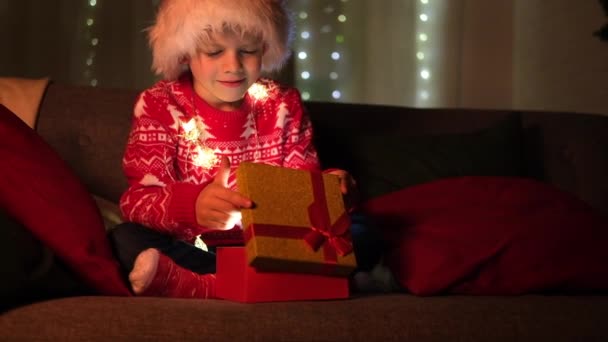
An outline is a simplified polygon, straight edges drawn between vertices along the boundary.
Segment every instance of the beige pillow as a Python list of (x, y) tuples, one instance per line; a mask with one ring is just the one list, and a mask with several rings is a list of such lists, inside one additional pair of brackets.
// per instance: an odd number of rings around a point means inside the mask
[(118, 204), (108, 200), (96, 195), (92, 195), (95, 201), (103, 219), (106, 230), (107, 231), (111, 229), (117, 225), (123, 222), (120, 210)]
[(35, 79), (18, 78), (0, 77), (0, 104), (2, 104), (23, 120), (29, 127), (34, 128), (36, 123), (42, 98), (49, 82), (49, 78)]

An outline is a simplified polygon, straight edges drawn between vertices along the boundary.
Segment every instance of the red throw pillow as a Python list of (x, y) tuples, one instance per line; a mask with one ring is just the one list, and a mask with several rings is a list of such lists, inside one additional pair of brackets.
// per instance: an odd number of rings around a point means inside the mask
[(498, 177), (459, 177), (439, 180), (412, 187), (370, 200), (364, 209), (378, 220), (379, 226), (392, 244), (385, 259), (402, 286), (416, 295), (457, 294), (488, 295), (507, 295), (531, 293), (584, 293), (608, 291), (608, 220), (580, 200), (550, 185), (529, 179)]
[(0, 105), (0, 159), (4, 165), (0, 168), (0, 206), (19, 223), (26, 227), (41, 241), (51, 249), (91, 286), (102, 294), (111, 295), (131, 295), (121, 276), (118, 263), (112, 255), (110, 246), (106, 237), (102, 219), (91, 196), (66, 164), (41, 137), (4, 106)]

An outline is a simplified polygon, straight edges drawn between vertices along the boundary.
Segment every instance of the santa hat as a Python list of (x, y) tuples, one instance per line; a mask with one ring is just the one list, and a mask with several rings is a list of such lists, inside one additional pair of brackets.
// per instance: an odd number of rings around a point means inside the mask
[(266, 46), (265, 54), (262, 59), (262, 71), (274, 71), (280, 69), (290, 55), (289, 46), (292, 40), (293, 28), (293, 20), (286, 7), (284, 0), (163, 0), (158, 11), (155, 24), (149, 29), (149, 42), (153, 55), (152, 69), (158, 74), (162, 74), (166, 80), (175, 80), (183, 70), (182, 60), (196, 54), (197, 48), (212, 32), (222, 32), (227, 28), (231, 28), (240, 33), (250, 33), (260, 35)]

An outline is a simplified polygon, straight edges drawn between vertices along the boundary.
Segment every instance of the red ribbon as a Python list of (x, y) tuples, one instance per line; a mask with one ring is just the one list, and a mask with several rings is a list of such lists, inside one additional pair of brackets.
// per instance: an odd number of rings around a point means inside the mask
[(311, 231), (303, 238), (312, 250), (316, 251), (323, 245), (325, 260), (333, 263), (337, 261), (336, 252), (343, 256), (351, 252), (353, 247), (351, 241), (344, 237), (350, 225), (350, 221), (346, 213), (342, 213), (336, 222), (332, 225), (330, 220), (325, 193), (323, 178), (321, 172), (310, 172), (314, 201), (308, 208), (308, 212), (311, 225)]
[(344, 256), (352, 252), (353, 248), (352, 242), (347, 233), (350, 225), (350, 219), (346, 213), (342, 213), (333, 225), (330, 220), (322, 174), (319, 172), (310, 172), (313, 192), (313, 202), (308, 208), (308, 213), (311, 227), (289, 227), (278, 225), (253, 223), (244, 232), (245, 243), (255, 236), (264, 236), (297, 239), (302, 239), (314, 252), (323, 246), (324, 258), (326, 264), (337, 264), (337, 255)]

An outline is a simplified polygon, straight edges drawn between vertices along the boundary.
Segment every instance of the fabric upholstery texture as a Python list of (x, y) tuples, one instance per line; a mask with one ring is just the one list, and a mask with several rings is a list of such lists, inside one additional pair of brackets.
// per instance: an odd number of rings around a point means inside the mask
[(52, 84), (47, 90), (40, 111), (40, 115), (37, 125), (37, 131), (44, 139), (66, 162), (91, 193), (116, 203), (128, 185), (122, 171), (121, 162), (131, 123), (133, 108), (138, 91), (110, 89), (99, 89), (104, 96), (91, 98), (90, 87), (80, 87)]
[(608, 184), (605, 180), (608, 170), (608, 121), (605, 116), (579, 113), (528, 112), (524, 115), (526, 162), (531, 173), (537, 178), (545, 180), (573, 194), (587, 202), (608, 217)]
[(361, 297), (352, 300), (245, 304), (211, 299), (203, 302), (197, 300), (157, 298), (79, 297), (38, 303), (0, 316), (0, 340), (35, 340), (68, 341), (101, 340), (230, 341), (452, 341), (604, 341), (608, 333), (608, 297), (596, 296), (581, 296), (577, 297), (551, 296), (482, 297), (470, 296), (421, 297), (399, 294)]
[[(525, 172), (522, 144), (522, 130), (520, 116), (513, 114), (488, 128), (468, 133), (436, 134), (404, 137), (396, 135), (384, 135), (357, 140), (354, 146), (358, 153), (354, 159), (352, 172), (359, 181), (360, 192), (367, 198), (371, 198), (411, 186), (442, 178), (462, 176), (523, 176)], [(388, 149), (386, 153), (381, 152)]]

